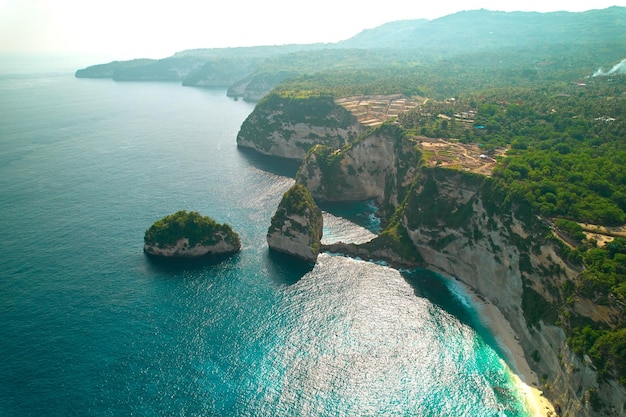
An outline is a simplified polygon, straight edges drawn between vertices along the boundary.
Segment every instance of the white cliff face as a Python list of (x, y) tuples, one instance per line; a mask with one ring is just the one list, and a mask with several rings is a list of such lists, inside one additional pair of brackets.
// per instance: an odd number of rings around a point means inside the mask
[(253, 111), (243, 123), (237, 137), (238, 146), (252, 149), (266, 155), (292, 159), (302, 160), (313, 145), (322, 144), (338, 149), (355, 139), (364, 128), (349, 111), (334, 103), (333, 97), (320, 97), (296, 98), (271, 93), (258, 103)]
[(190, 258), (199, 257), (207, 255), (211, 255), (228, 254), (237, 252), (240, 248), (223, 240), (213, 245), (199, 245), (189, 246), (189, 240), (186, 238), (181, 238), (173, 245), (160, 247), (153, 245), (144, 244), (144, 252), (151, 255), (164, 257), (177, 258)]
[[(362, 200), (372, 198), (379, 200), (384, 199), (385, 185), (388, 176), (395, 176), (397, 172), (396, 161), (397, 163), (397, 156), (394, 148), (395, 138), (389, 137), (385, 135), (374, 135), (354, 145), (352, 150), (341, 162), (342, 171), (347, 172), (350, 166), (362, 168), (360, 175), (346, 175), (346, 186), (342, 191), (348, 199), (357, 200)], [(398, 205), (394, 195), (394, 200), (391, 204)]]
[[(315, 198), (330, 201), (360, 201), (370, 199), (376, 199), (379, 205), (388, 204), (392, 206), (397, 206), (399, 198), (399, 189), (405, 187), (411, 183), (417, 174), (417, 156), (412, 151), (412, 143), (397, 136), (397, 132), (392, 129), (382, 129), (353, 143), (347, 150), (335, 152), (338, 160), (336, 167), (331, 170), (325, 170), (319, 160), (320, 156), (314, 151), (308, 154), (300, 170), (302, 174), (298, 176), (297, 181), (307, 187)], [(403, 161), (402, 155), (415, 155), (407, 161)]]
[[(626, 400), (626, 391), (615, 381), (600, 384), (591, 361), (581, 360), (569, 349), (564, 331), (555, 325), (542, 322), (528, 326), (522, 307), (524, 286), (535, 291), (549, 303), (555, 302), (555, 295), (566, 280), (576, 282), (580, 270), (564, 262), (559, 256), (552, 242), (544, 242), (543, 236), (533, 236), (520, 221), (510, 213), (503, 213), (504, 217), (492, 214), (487, 210), (478, 185), (474, 187), (455, 181), (461, 174), (451, 174), (437, 181), (437, 197), (447, 201), (452, 211), (462, 210), (464, 205), (472, 208), (461, 227), (446, 227), (445, 223), (415, 226), (406, 215), (403, 221), (411, 239), (421, 254), (427, 267), (460, 280), (497, 307), (508, 321), (518, 337), (524, 350), (527, 361), (536, 373), (536, 379), (526, 383), (537, 383), (548, 399), (562, 411), (560, 415), (583, 416), (598, 416), (588, 403), (589, 390), (594, 389), (599, 393), (603, 403), (612, 407), (616, 415), (624, 415), (623, 406)], [(514, 242), (525, 241), (536, 241), (531, 251), (521, 250)], [(575, 308), (576, 313), (585, 316), (592, 314), (592, 309)], [(531, 358), (536, 351), (539, 358), (538, 362)]]
[(356, 136), (360, 130), (359, 126), (355, 125), (348, 129), (342, 128), (331, 128), (320, 126), (310, 125), (303, 123), (296, 123), (282, 126), (280, 130), (276, 130), (272, 132), (264, 139), (266, 143), (266, 147), (260, 147), (253, 138), (240, 135), (237, 140), (239, 146), (251, 148), (262, 154), (284, 158), (302, 160), (310, 148), (317, 144), (322, 143), (334, 148), (341, 148), (351, 138)]
[[(437, 176), (431, 169), (421, 172), (418, 184), (409, 197), (402, 222), (413, 244), (419, 252), (426, 266), (447, 276), (459, 279), (500, 310), (518, 337), (527, 361), (535, 373), (530, 385), (536, 385), (564, 416), (600, 416), (589, 404), (590, 390), (595, 390), (613, 415), (623, 416), (626, 392), (617, 381), (600, 382), (590, 360), (581, 359), (569, 349), (565, 332), (555, 324), (542, 321), (528, 324), (523, 307), (525, 292), (532, 291), (542, 297), (548, 305), (557, 304), (564, 281), (576, 282), (581, 270), (562, 260), (554, 243), (544, 238), (550, 229), (534, 216), (526, 216), (523, 221), (511, 212), (500, 212), (482, 195), (484, 177), (448, 170), (439, 170)], [(341, 201), (375, 198), (379, 201), (398, 201), (388, 181), (398, 170), (398, 157), (391, 139), (373, 135), (361, 140), (339, 155), (340, 161), (330, 177), (318, 159), (327, 155), (312, 151), (303, 162), (297, 182), (305, 185), (316, 198)], [(617, 312), (579, 300), (569, 307), (575, 314), (608, 323)], [(418, 174), (409, 169), (397, 181), (407, 186)], [(359, 248), (342, 247), (337, 250), (353, 250), (356, 256), (369, 256), (359, 253)]]
[(267, 237), (268, 246), (274, 250), (294, 256), (308, 262), (315, 262), (319, 253), (320, 242), (323, 231), (323, 225), (321, 220), (314, 225), (309, 224), (312, 220), (303, 216), (295, 214), (288, 214), (281, 224), (269, 231)]

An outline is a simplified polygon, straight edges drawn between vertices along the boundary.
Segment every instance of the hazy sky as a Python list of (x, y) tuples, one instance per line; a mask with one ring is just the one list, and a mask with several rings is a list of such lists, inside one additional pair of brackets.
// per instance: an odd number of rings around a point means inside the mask
[(161, 58), (181, 50), (194, 48), (285, 44), (294, 43), (334, 42), (348, 38), (367, 28), (371, 28), (390, 21), (423, 18), (432, 19), (458, 11), (472, 9), (542, 11), (568, 10), (575, 11), (604, 8), (614, 5), (626, 6), (626, 0), (422, 0), (362, 1), (322, 0), (299, 1), (273, 0), (111, 0), (101, 1), (79, 0), (0, 0), (0, 52), (77, 52), (111, 56), (112, 60), (142, 57)]

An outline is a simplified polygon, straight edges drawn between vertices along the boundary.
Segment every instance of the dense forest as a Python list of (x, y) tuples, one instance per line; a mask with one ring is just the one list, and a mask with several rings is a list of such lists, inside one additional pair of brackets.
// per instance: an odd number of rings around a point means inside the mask
[(155, 222), (151, 227), (146, 230), (144, 238), (144, 242), (149, 245), (154, 245), (161, 247), (174, 245), (179, 239), (186, 238), (189, 240), (189, 246), (192, 247), (196, 245), (214, 245), (222, 239), (236, 246), (240, 246), (240, 241), (238, 236), (228, 224), (219, 224), (209, 216), (203, 216), (197, 212), (188, 212), (183, 210), (167, 216)]
[[(582, 83), (559, 84), (542, 87), (519, 88), (505, 88), (468, 94), (446, 102), (431, 101), (413, 112), (400, 115), (400, 124), (416, 133), (429, 137), (455, 138), (462, 143), (478, 143), (487, 154), (498, 148), (507, 148), (506, 158), (502, 159), (493, 174), (513, 196), (527, 200), (545, 217), (563, 217), (582, 222), (611, 226), (622, 225), (626, 220), (626, 119), (626, 98), (620, 90), (626, 89), (626, 77), (620, 75), (619, 79), (595, 79)], [(454, 117), (464, 113), (473, 119), (470, 125), (466, 119)]]

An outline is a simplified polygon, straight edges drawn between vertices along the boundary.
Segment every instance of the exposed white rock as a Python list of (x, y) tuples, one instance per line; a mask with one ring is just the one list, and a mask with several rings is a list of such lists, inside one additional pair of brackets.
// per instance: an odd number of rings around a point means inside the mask
[(160, 247), (153, 245), (144, 244), (144, 252), (151, 255), (164, 257), (179, 258), (190, 258), (199, 257), (207, 255), (213, 255), (228, 254), (237, 252), (240, 248), (223, 240), (213, 245), (199, 245), (189, 246), (189, 239), (183, 238), (177, 241), (175, 245), (171, 245)]
[(329, 172), (325, 171), (315, 151), (309, 153), (303, 162), (296, 182), (307, 186), (314, 198), (327, 201), (362, 201), (374, 198), (381, 209), (387, 206), (396, 207), (402, 197), (402, 190), (414, 180), (418, 172), (417, 165), (418, 156), (413, 150), (413, 144), (408, 140), (401, 138), (399, 132), (392, 127), (386, 127), (360, 139), (352, 144), (348, 149), (335, 152), (340, 160), (338, 167)]
[(340, 148), (347, 142), (349, 138), (357, 135), (360, 130), (360, 125), (354, 125), (351, 129), (333, 128), (329, 128), (321, 126), (310, 125), (303, 123), (295, 123), (297, 124), (285, 125), (279, 130), (272, 132), (270, 137), (266, 138), (272, 145), (268, 148), (261, 148), (251, 139), (241, 135), (237, 139), (238, 145), (244, 147), (251, 148), (262, 154), (285, 158), (302, 160), (310, 148), (317, 144), (322, 143), (332, 147)]
[(270, 249), (291, 255), (308, 262), (315, 262), (319, 253), (323, 231), (323, 218), (321, 210), (315, 204), (308, 190), (301, 185), (295, 184), (284, 195), (273, 218), (267, 234), (267, 241)]
[(268, 245), (271, 249), (297, 257), (308, 262), (315, 262), (319, 251), (314, 251), (311, 244), (309, 237), (301, 233), (294, 233), (289, 236), (286, 233), (274, 232), (267, 236)]
[[(452, 180), (456, 176), (452, 174), (437, 182), (438, 198), (445, 198), (457, 204), (472, 204), (472, 214), (466, 223), (481, 230), (482, 236), (477, 239), (471, 239), (461, 230), (435, 226), (431, 229), (422, 226), (417, 230), (408, 230), (409, 235), (425, 261), (426, 266), (447, 276), (456, 278), (470, 287), (500, 310), (518, 336), (528, 362), (535, 372), (534, 378), (526, 383), (537, 385), (552, 404), (559, 407), (562, 415), (583, 416), (597, 416), (586, 401), (586, 393), (591, 388), (596, 389), (605, 404), (618, 411), (616, 415), (623, 415), (623, 405), (626, 401), (625, 390), (615, 381), (599, 384), (594, 367), (589, 363), (582, 361), (569, 349), (564, 331), (559, 327), (541, 322), (536, 327), (529, 329), (522, 310), (523, 281), (550, 303), (554, 300), (550, 288), (560, 288), (565, 280), (576, 281), (581, 271), (562, 260), (551, 243), (546, 242), (536, 251), (522, 254), (516, 246), (511, 244), (511, 239), (526, 238), (532, 236), (518, 219), (511, 217), (512, 213), (502, 213), (507, 219), (496, 216), (489, 216), (480, 193), (479, 187), (464, 187)], [(451, 237), (443, 248), (433, 248), (432, 241), (434, 234)], [(521, 255), (528, 256), (532, 271), (520, 271), (520, 259)], [(579, 308), (575, 305), (576, 313), (585, 316), (592, 314), (592, 309)], [(541, 361), (535, 362), (531, 357), (537, 351)], [(548, 276), (540, 271), (556, 271)], [(404, 221), (405, 227), (410, 223), (405, 216)], [(491, 222), (492, 226), (488, 227), (487, 222)]]

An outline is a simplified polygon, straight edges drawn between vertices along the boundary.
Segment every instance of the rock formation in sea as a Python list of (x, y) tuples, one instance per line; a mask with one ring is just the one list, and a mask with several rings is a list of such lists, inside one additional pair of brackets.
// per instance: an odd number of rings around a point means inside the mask
[(323, 231), (323, 219), (321, 211), (306, 188), (301, 185), (295, 184), (284, 195), (272, 219), (267, 235), (267, 241), (270, 249), (288, 254), (308, 262), (315, 262), (319, 253)]
[(149, 255), (170, 258), (194, 258), (213, 255), (222, 255), (233, 254), (239, 251), (241, 247), (239, 238), (229, 225), (216, 223), (210, 216), (202, 216), (196, 212), (180, 211), (163, 218), (154, 223), (146, 232), (144, 238), (144, 252)]

